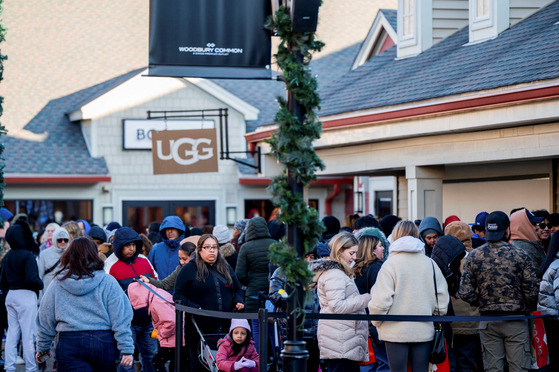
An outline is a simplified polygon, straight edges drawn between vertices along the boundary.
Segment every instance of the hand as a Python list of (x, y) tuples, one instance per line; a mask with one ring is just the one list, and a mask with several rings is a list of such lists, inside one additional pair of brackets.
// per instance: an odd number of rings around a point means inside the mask
[(249, 359), (245, 359), (243, 363), (244, 365), (245, 366), (249, 368), (256, 367), (256, 363), (252, 360)]
[(150, 283), (149, 278), (148, 278), (145, 276), (144, 275), (140, 275), (139, 280), (145, 283)]
[(238, 362), (235, 362), (233, 366), (235, 371), (239, 370), (245, 367), (243, 363), (240, 361), (236, 361)]
[[(35, 356), (36, 361), (40, 364), (43, 363), (44, 361), (41, 362), (39, 359), (39, 355), (40, 356), (46, 352), (37, 352)], [(48, 358), (52, 357), (51, 356), (51, 352), (49, 351), (47, 351), (46, 354), (48, 354)]]
[(132, 366), (133, 362), (133, 355), (131, 354), (123, 354), (120, 363), (121, 365), (127, 367)]
[(236, 303), (235, 307), (237, 311), (243, 310), (245, 306), (244, 304), (239, 302), (240, 303)]

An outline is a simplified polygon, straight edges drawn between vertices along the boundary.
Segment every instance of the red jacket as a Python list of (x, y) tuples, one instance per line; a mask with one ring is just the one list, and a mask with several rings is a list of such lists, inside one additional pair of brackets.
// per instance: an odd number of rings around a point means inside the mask
[(239, 354), (233, 356), (233, 342), (228, 334), (225, 338), (218, 340), (218, 349), (216, 357), (217, 368), (218, 367), (220, 371), (229, 372), (235, 372), (234, 363), (238, 361), (243, 357), (252, 360), (256, 363), (256, 367), (258, 368), (259, 356), (255, 348), (253, 339), (251, 340), (245, 350), (241, 350)]

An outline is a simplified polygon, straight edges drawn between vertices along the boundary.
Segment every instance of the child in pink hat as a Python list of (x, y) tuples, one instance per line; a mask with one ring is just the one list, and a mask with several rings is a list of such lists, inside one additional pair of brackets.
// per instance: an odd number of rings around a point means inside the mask
[(258, 372), (258, 366), (259, 356), (255, 349), (254, 342), (251, 337), (251, 329), (246, 319), (233, 319), (231, 325), (229, 334), (224, 338), (218, 341), (218, 351), (216, 357), (217, 366), (220, 371), (229, 372), (239, 371), (244, 372)]

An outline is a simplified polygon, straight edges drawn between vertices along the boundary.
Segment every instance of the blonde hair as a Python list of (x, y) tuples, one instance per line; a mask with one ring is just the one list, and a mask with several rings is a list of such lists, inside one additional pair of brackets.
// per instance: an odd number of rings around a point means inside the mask
[(342, 257), (342, 252), (354, 246), (358, 245), (358, 241), (352, 233), (347, 232), (343, 231), (332, 237), (328, 245), (331, 252), (329, 258), (341, 264), (345, 272), (349, 277), (354, 278), (355, 274), (348, 264)]
[(363, 235), (358, 239), (359, 243), (355, 265), (353, 269), (356, 275), (362, 276), (362, 269), (366, 266), (373, 262), (378, 258), (374, 252), (375, 247), (377, 246), (380, 241), (378, 237), (371, 235)]
[(395, 226), (392, 232), (392, 240), (395, 241), (400, 238), (406, 236), (411, 236), (419, 239), (419, 230), (415, 223), (409, 220), (400, 220)]
[(67, 221), (60, 226), (64, 228), (65, 228), (68, 232), (70, 236), (71, 240), (73, 240), (84, 235), (80, 228), (77, 222), (73, 221)]

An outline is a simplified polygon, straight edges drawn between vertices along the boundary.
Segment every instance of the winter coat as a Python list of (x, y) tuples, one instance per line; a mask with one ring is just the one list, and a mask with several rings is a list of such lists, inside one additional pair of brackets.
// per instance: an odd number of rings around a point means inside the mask
[(175, 348), (175, 320), (176, 316), (171, 293), (149, 284), (145, 284), (148, 286), (160, 296), (164, 298), (167, 302), (150, 291), (140, 283), (136, 282), (131, 284), (128, 289), (128, 296), (134, 309), (147, 308), (152, 320), (153, 326), (157, 331), (157, 336), (161, 347)]
[(259, 356), (254, 345), (254, 341), (252, 339), (245, 349), (241, 350), (238, 355), (233, 355), (233, 341), (228, 333), (226, 337), (218, 341), (218, 350), (216, 356), (216, 363), (219, 370), (225, 372), (235, 372), (234, 363), (242, 359), (242, 357), (252, 360), (256, 363), (256, 368), (258, 368), (259, 360)]
[(444, 231), (445, 235), (450, 235), (455, 237), (461, 241), (464, 245), (467, 252), (471, 252), (473, 250), (472, 245), (472, 239), (473, 233), (470, 227), (467, 223), (460, 221), (455, 221), (450, 223), (446, 226)]
[(60, 268), (60, 259), (65, 250), (57, 247), (57, 239), (62, 238), (69, 238), (68, 232), (64, 228), (60, 227), (54, 231), (52, 239), (54, 243), (51, 247), (46, 249), (40, 253), (38, 263), (39, 276), (43, 281), (45, 291), (53, 279), (56, 273)]
[[(370, 299), (370, 294), (360, 294), (354, 282), (345, 272), (342, 265), (335, 261), (325, 258), (309, 262), (309, 268), (314, 274), (314, 280), (317, 284), (317, 292), (321, 308), (320, 313), (331, 314), (365, 314), (365, 309)], [(346, 359), (354, 361), (368, 361), (368, 326), (366, 321), (342, 320), (330, 320), (320, 319), (318, 323), (318, 329), (317, 333), (321, 359)]]
[[(183, 266), (178, 275), (175, 285), (173, 296), (174, 301), (184, 301), (184, 305), (191, 307), (218, 311), (229, 312), (233, 311), (236, 303), (243, 303), (242, 294), (240, 284), (233, 270), (229, 266), (229, 273), (232, 279), (232, 283), (225, 283), (225, 276), (217, 272), (214, 265), (206, 264), (209, 270), (209, 274), (205, 281), (201, 282), (196, 279), (197, 270), (196, 259), (202, 259), (197, 257)], [(206, 317), (195, 317), (197, 323), (202, 332), (207, 333), (218, 333), (227, 332), (230, 323), (224, 319), (218, 319)], [(185, 325), (188, 335), (197, 332), (193, 329), (192, 322), (187, 321)], [(195, 341), (195, 337), (188, 337), (189, 341)]]
[(536, 307), (538, 292), (538, 281), (535, 275), (536, 270), (526, 251), (515, 247), (504, 241), (489, 242), (468, 254), (463, 270), (459, 291), (460, 298), (473, 305), (479, 305), (481, 314), (501, 314), (505, 315), (524, 314), (532, 310)]
[(378, 259), (374, 259), (376, 260), (363, 267), (361, 271), (361, 275), (356, 274), (355, 283), (358, 289), (360, 294), (370, 293), (372, 287), (375, 283), (383, 262)]
[(236, 268), (236, 264), (238, 256), (238, 254), (233, 244), (229, 243), (228, 243), (221, 245), (219, 249), (221, 254), (233, 269), (234, 271)]
[(540, 283), (540, 285), (537, 309), (544, 314), (558, 316), (559, 314), (559, 254), (558, 254), (545, 272)]
[(522, 209), (512, 214), (510, 220), (511, 240), (511, 244), (518, 248), (525, 250), (530, 258), (533, 260), (536, 271), (541, 265), (545, 259), (546, 255), (544, 248), (538, 241), (538, 237), (532, 224), (526, 214), (526, 210)]
[[(384, 263), (378, 274), (376, 282), (371, 291), (371, 300), (368, 307), (370, 314), (411, 315), (423, 315), (446, 314), (449, 301), (449, 295), (446, 281), (437, 265), (425, 255), (423, 242), (411, 236), (405, 236), (398, 239), (391, 244), (389, 257)], [(377, 327), (379, 338), (385, 341), (405, 343), (432, 341), (434, 334), (433, 322), (373, 321), (373, 325)], [(435, 293), (434, 274), (437, 286), (437, 291)]]
[[(426, 230), (434, 230), (439, 236), (439, 237), (443, 235), (443, 231), (439, 222), (435, 217), (425, 217), (421, 222), (419, 226), (419, 231), (422, 241), (427, 233), (431, 233)], [(425, 254), (429, 257), (431, 254), (432, 248), (425, 242)]]
[(0, 279), (0, 287), (5, 294), (10, 290), (24, 289), (33, 291), (38, 295), (39, 290), (43, 289), (43, 283), (39, 276), (36, 256), (33, 254), (33, 250), (39, 247), (33, 242), (32, 233), (26, 222), (17, 220), (14, 225), (8, 228), (5, 237), (11, 248), (6, 254), (2, 261), (2, 267)]
[(93, 272), (93, 277), (83, 276), (79, 279), (74, 276), (60, 280), (67, 272), (63, 272), (56, 277), (44, 294), (40, 304), (37, 325), (37, 351), (42, 352), (50, 349), (57, 332), (66, 332), (96, 330), (113, 330), (118, 350), (124, 354), (134, 354), (134, 345), (130, 326), (133, 315), (132, 308), (128, 299), (114, 278), (106, 274), (103, 270)]
[[(130, 284), (141, 275), (148, 277), (156, 277), (148, 260), (139, 256), (143, 242), (138, 234), (130, 228), (126, 227), (122, 227), (116, 231), (113, 242), (114, 254), (119, 260), (111, 266), (109, 272), (119, 283), (124, 291), (126, 292)], [(143, 309), (135, 309), (132, 324), (137, 325), (148, 325), (151, 321), (146, 307)], [(136, 250), (133, 256), (129, 258), (122, 256), (122, 250), (125, 245), (132, 242), (136, 243)]]
[(175, 285), (176, 280), (180, 271), (182, 267), (181, 265), (178, 265), (175, 269), (170, 275), (165, 278), (161, 280), (159, 280), (152, 278), (148, 278), (151, 284), (156, 287), (162, 289), (166, 291), (172, 291)]
[[(148, 254), (148, 258), (154, 267), (160, 278), (164, 279), (174, 271), (179, 262), (178, 250), (179, 250), (181, 241), (185, 238), (185, 226), (181, 219), (176, 216), (168, 216), (163, 221), (160, 227), (159, 233), (161, 237), (162, 241), (154, 245)], [(167, 239), (165, 229), (169, 228), (174, 228), (178, 230), (180, 236), (174, 240)]]
[(255, 217), (249, 221), (245, 230), (245, 242), (241, 247), (237, 261), (237, 266), (235, 270), (240, 283), (246, 286), (246, 312), (257, 312), (259, 302), (258, 299), (258, 293), (262, 291), (267, 293), (269, 289), (269, 270), (268, 266), (269, 262), (268, 255), (270, 245), (277, 242), (270, 237), (265, 219), (261, 217)]

